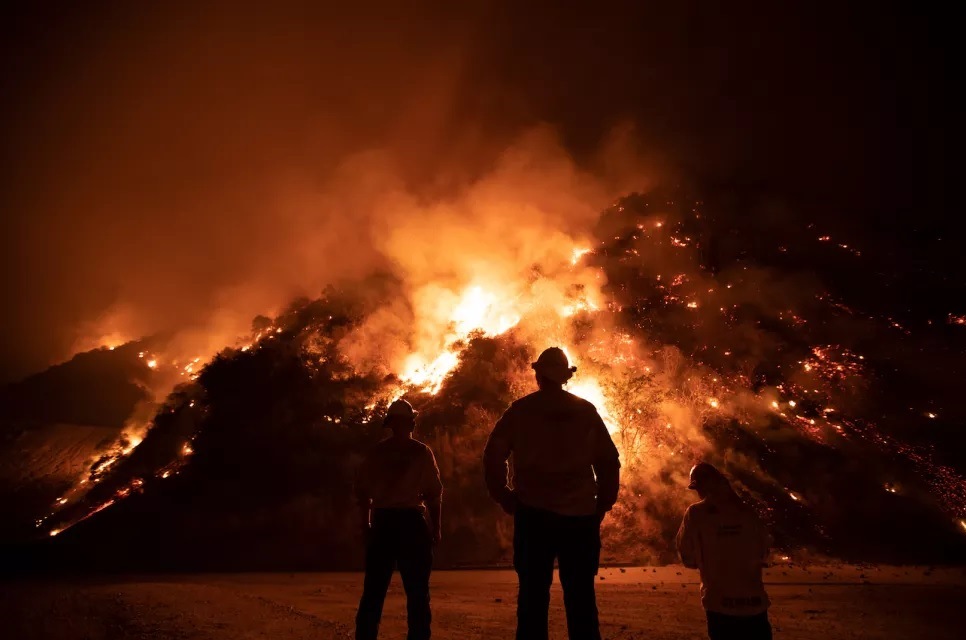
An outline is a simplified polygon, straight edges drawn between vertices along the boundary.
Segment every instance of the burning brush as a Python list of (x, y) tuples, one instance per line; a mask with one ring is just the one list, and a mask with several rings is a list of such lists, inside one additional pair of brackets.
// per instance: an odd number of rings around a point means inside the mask
[[(937, 504), (950, 528), (966, 530), (966, 482), (960, 472), (933, 453), (880, 426), (867, 404), (877, 365), (849, 340), (894, 321), (860, 317), (812, 280), (781, 279), (776, 269), (716, 252), (714, 219), (702, 214), (701, 202), (633, 195), (603, 212), (593, 239), (571, 237), (535, 264), (477, 264), (470, 276), (430, 282), (409, 289), (405, 305), (398, 303), (402, 283), (390, 276), (372, 285), (378, 294), (362, 296), (333, 289), (317, 301), (302, 301), (272, 320), (261, 322), (249, 340), (210, 359), (144, 353), (145, 367), (176, 370), (181, 383), (149, 423), (131, 432), (87, 474), (45, 525), (52, 536), (133, 495), (162, 491), (165, 483), (204, 483), (206, 478), (227, 476), (271, 504), (287, 504), (286, 491), (299, 492), (300, 458), (324, 459), (323, 445), (346, 456), (328, 460), (326, 486), (335, 493), (348, 482), (352, 447), (364, 447), (371, 440), (373, 418), (393, 399), (406, 396), (428, 421), (418, 427), (438, 451), (447, 489), (448, 526), (475, 531), (472, 543), (497, 558), (507, 547), (496, 516), (484, 522), (478, 456), (486, 433), (509, 399), (530, 383), (525, 363), (545, 345), (561, 345), (579, 368), (568, 390), (595, 403), (621, 452), (624, 469), (620, 502), (605, 527), (606, 546), (618, 559), (667, 559), (668, 542), (687, 502), (685, 474), (695, 458), (711, 459), (722, 465), (767, 519), (786, 548), (806, 546), (832, 554), (854, 554), (861, 533), (847, 514), (848, 506), (872, 499), (886, 511), (916, 513)], [(861, 473), (871, 476), (831, 502), (824, 497), (840, 478)], [(337, 497), (325, 506), (331, 531), (339, 531)], [(837, 246), (855, 261), (862, 253), (844, 243)], [(451, 558), (466, 558), (468, 547), (449, 551)], [(261, 485), (273, 473), (277, 494)]]

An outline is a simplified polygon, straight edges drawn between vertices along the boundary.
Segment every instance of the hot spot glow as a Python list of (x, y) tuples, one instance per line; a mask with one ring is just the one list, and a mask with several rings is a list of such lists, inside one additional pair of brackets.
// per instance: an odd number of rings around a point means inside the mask
[(401, 376), (402, 380), (417, 387), (421, 390), (431, 394), (437, 394), (445, 378), (459, 362), (459, 355), (453, 351), (446, 351), (430, 362), (426, 362), (420, 354), (413, 354), (408, 357)]
[(520, 320), (520, 316), (505, 302), (501, 304), (501, 298), (494, 293), (486, 290), (479, 286), (472, 286), (465, 290), (452, 316), (455, 331), (459, 336), (464, 337), (473, 331), (481, 331), (486, 335), (499, 335), (505, 332), (515, 325)]
[(575, 248), (572, 253), (571, 262), (572, 265), (576, 265), (584, 255), (591, 252), (591, 249), (587, 248)]
[(437, 353), (418, 351), (407, 356), (403, 362), (400, 377), (404, 382), (430, 394), (438, 393), (444, 379), (458, 365), (462, 342), (476, 331), (488, 336), (500, 335), (514, 326), (521, 318), (513, 306), (513, 296), (502, 296), (479, 285), (472, 285), (463, 290), (449, 313), (445, 313), (440, 317), (426, 318), (426, 323), (439, 325), (433, 331), (431, 326), (429, 333), (441, 334), (442, 349)]
[[(557, 282), (548, 277), (528, 286), (520, 282), (507, 283), (494, 273), (485, 275), (457, 292), (431, 285), (416, 295), (417, 348), (402, 360), (398, 375), (404, 383), (424, 392), (435, 394), (439, 391), (445, 378), (458, 365), (466, 340), (476, 333), (489, 337), (501, 335), (519, 324), (524, 316), (536, 309), (553, 309), (560, 318), (565, 319), (579, 312), (593, 312), (598, 310), (596, 285), (575, 287), (570, 281)], [(570, 265), (575, 265), (592, 249), (576, 246), (570, 253)], [(567, 278), (575, 277), (572, 270), (567, 270)]]
[(585, 299), (579, 299), (571, 304), (566, 304), (559, 309), (561, 317), (569, 317), (579, 312), (593, 312), (600, 309), (593, 303)]
[(609, 410), (609, 404), (597, 379), (593, 377), (584, 377), (572, 380), (566, 387), (569, 392), (590, 402), (596, 407), (609, 432), (613, 434), (619, 430), (619, 426)]

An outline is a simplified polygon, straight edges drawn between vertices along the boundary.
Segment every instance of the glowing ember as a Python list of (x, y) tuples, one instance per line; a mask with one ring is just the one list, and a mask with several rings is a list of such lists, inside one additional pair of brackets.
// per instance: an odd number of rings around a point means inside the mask
[(148, 360), (146, 364), (149, 368), (154, 369), (156, 368), (158, 363), (156, 359), (150, 359), (152, 360)]
[[(459, 355), (454, 351), (447, 351), (440, 355), (431, 362), (424, 362), (420, 354), (413, 354), (408, 357), (403, 372), (400, 376), (402, 380), (428, 393), (435, 395), (439, 391), (446, 376), (455, 368), (459, 361)], [(400, 398), (404, 392), (400, 392)]]
[(49, 532), (50, 537), (54, 537), (58, 535), (62, 532), (62, 529), (54, 529)]
[(708, 400), (708, 404), (713, 408), (717, 409), (719, 406), (719, 401), (715, 398), (711, 398)]
[(571, 262), (572, 265), (576, 265), (584, 255), (591, 252), (591, 249), (587, 248), (575, 248), (572, 253)]
[(183, 368), (181, 375), (190, 374), (194, 373), (201, 359), (200, 357), (195, 357), (186, 365)]
[(127, 433), (125, 434), (128, 440), (127, 444), (122, 451), (122, 455), (127, 455), (137, 447), (143, 440), (143, 436), (139, 434)]
[(563, 317), (569, 317), (579, 312), (592, 312), (600, 310), (594, 303), (586, 299), (582, 298), (574, 302), (575, 303), (565, 305), (560, 308), (560, 315)]

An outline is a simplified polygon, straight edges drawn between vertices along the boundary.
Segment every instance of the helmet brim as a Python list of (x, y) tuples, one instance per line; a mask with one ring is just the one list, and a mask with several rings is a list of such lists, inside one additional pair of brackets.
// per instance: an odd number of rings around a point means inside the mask
[(556, 367), (538, 362), (534, 362), (530, 365), (536, 373), (558, 383), (564, 383), (571, 379), (577, 368), (576, 366), (560, 367)]

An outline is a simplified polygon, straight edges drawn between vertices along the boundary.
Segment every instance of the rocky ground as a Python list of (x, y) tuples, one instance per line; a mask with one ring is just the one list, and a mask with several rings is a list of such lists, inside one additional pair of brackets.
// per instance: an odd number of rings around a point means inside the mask
[[(313, 640), (351, 637), (354, 608), (362, 586), (360, 574), (277, 573), (273, 574), (163, 575), (20, 580), (0, 582), (0, 618), (5, 639), (85, 640), (122, 639), (234, 640), (259, 638)], [(788, 567), (770, 568), (766, 577), (773, 604), (771, 615), (777, 638), (832, 640), (858, 638), (876, 639), (961, 638), (966, 621), (966, 569), (935, 569), (903, 567)], [(704, 630), (695, 572), (672, 566), (602, 569), (598, 588), (604, 639), (701, 639)], [(515, 601), (515, 575), (509, 570), (439, 571), (433, 577), (434, 637), (438, 640), (512, 639)], [(401, 586), (395, 579), (388, 599), (381, 639), (400, 640), (405, 637), (404, 603)], [(551, 638), (566, 638), (561, 593), (555, 583), (551, 611)]]

